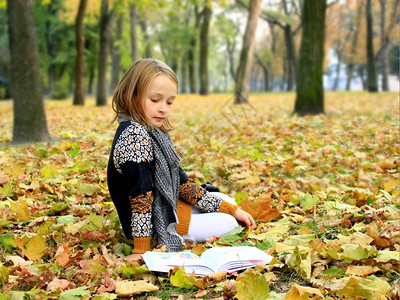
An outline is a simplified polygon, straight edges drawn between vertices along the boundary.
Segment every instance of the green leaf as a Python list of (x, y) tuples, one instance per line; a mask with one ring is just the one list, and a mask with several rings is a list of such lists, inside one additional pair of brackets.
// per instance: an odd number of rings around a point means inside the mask
[(270, 248), (275, 246), (276, 245), (276, 241), (270, 237), (266, 237), (262, 242), (257, 241), (255, 245), (258, 248), (262, 250), (266, 250)]
[(63, 203), (65, 204), (59, 203), (53, 203), (52, 206), (52, 208), (43, 213), (46, 215), (51, 216), (52, 216), (58, 213), (59, 212), (64, 210), (68, 208), (69, 206), (70, 205)]
[(79, 188), (78, 190), (78, 194), (86, 195), (91, 196), (96, 192), (100, 192), (100, 188), (96, 185), (93, 184), (81, 183)]
[(15, 248), (18, 248), (17, 244), (15, 242), (14, 237), (12, 232), (7, 232), (5, 236), (1, 236), (0, 238), (0, 242), (5, 251), (10, 252)]
[(63, 215), (65, 216), (61, 216), (57, 218), (57, 224), (65, 225), (71, 223), (71, 224), (75, 222), (76, 218), (75, 216), (71, 215)]
[(324, 271), (323, 270), (323, 274), (334, 277), (344, 277), (345, 275), (345, 274), (342, 270), (338, 269), (328, 269)]
[(41, 171), (41, 175), (46, 179), (53, 179), (60, 173), (55, 168), (48, 165), (45, 165)]
[(234, 297), (240, 300), (267, 299), (268, 298), (269, 288), (267, 281), (266, 275), (256, 271), (252, 267), (243, 272), (240, 276), (238, 276), (236, 280), (237, 284), (237, 293)]
[(95, 300), (112, 300), (117, 299), (118, 296), (116, 294), (112, 293), (103, 293), (99, 294), (99, 295), (92, 298), (90, 299)]
[(74, 289), (70, 289), (65, 291), (61, 293), (59, 299), (62, 300), (80, 300), (81, 298), (81, 296), (86, 296), (90, 294), (90, 292), (86, 290), (88, 288), (84, 286), (83, 287), (79, 287)]
[(95, 227), (95, 229), (101, 230), (103, 229), (104, 217), (100, 215), (90, 214), (90, 217), (89, 217), (91, 224), (93, 224)]
[(217, 241), (217, 244), (228, 244), (232, 243), (241, 238), (239, 234), (243, 233), (244, 227), (238, 226), (223, 236)]
[(340, 247), (345, 251), (340, 255), (340, 259), (344, 259), (352, 261), (356, 261), (367, 258), (374, 255), (378, 252), (374, 246), (372, 247), (368, 250), (368, 247), (362, 246), (360, 245), (356, 247), (352, 245), (345, 244)]
[(80, 148), (78, 147), (76, 147), (72, 149), (69, 151), (69, 154), (73, 157), (79, 154), (80, 152)]
[(12, 197), (14, 195), (12, 191), (13, 185), (11, 184), (7, 184), (2, 187), (0, 187), (0, 195), (2, 195), (4, 197)]
[(234, 198), (236, 203), (239, 205), (240, 205), (243, 199), (247, 199), (249, 196), (249, 194), (248, 193), (238, 192), (240, 193), (236, 193)]
[(318, 200), (317, 198), (313, 196), (308, 193), (307, 193), (304, 198), (300, 201), (300, 205), (303, 210), (306, 211), (310, 210), (312, 207), (316, 205)]
[(122, 274), (127, 275), (125, 274), (135, 275), (142, 274), (146, 274), (150, 272), (147, 268), (142, 266), (133, 268), (128, 267), (124, 266), (121, 266), (120, 271)]
[(8, 283), (8, 279), (9, 271), (7, 267), (3, 266), (3, 265), (0, 261), (0, 285), (3, 286), (7, 283)]
[(131, 254), (132, 252), (133, 247), (132, 246), (127, 244), (123, 244), (122, 246), (124, 254), (127, 256)]

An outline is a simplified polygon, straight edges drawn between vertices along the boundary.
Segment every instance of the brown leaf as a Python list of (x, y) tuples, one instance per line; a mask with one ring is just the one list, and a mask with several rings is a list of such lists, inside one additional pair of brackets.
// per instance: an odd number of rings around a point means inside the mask
[(49, 292), (55, 292), (58, 290), (63, 291), (67, 289), (70, 289), (75, 287), (75, 284), (65, 279), (60, 279), (56, 277), (48, 284), (46, 291)]
[(60, 266), (64, 267), (69, 263), (70, 257), (70, 253), (68, 247), (68, 243), (64, 243), (59, 246), (55, 255), (55, 257), (57, 261)]
[(261, 222), (269, 222), (276, 219), (280, 218), (281, 214), (281, 210), (280, 207), (274, 208), (272, 207), (272, 203), (273, 199), (271, 197), (271, 193), (267, 193), (269, 194), (264, 194), (252, 201), (247, 199), (243, 200), (241, 204), (241, 208), (251, 214), (253, 218)]
[(396, 167), (398, 165), (392, 162), (386, 161), (382, 161), (378, 163), (377, 162), (377, 166), (381, 168), (382, 169), (392, 169)]
[(85, 240), (92, 241), (99, 241), (101, 242), (107, 239), (107, 235), (106, 235), (102, 233), (98, 230), (90, 231), (86, 230), (82, 230), (84, 231), (81, 231), (82, 238)]

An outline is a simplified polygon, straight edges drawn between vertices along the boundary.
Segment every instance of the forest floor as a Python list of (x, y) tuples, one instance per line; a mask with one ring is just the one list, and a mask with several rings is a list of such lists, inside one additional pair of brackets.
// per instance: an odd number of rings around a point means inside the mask
[[(311, 294), (317, 299), (399, 299), (399, 102), (397, 93), (327, 92), (325, 102), (326, 114), (301, 118), (291, 115), (294, 105), (295, 93), (271, 93), (251, 95), (250, 105), (234, 106), (230, 95), (216, 94), (205, 97), (194, 95), (178, 95), (171, 120), (176, 129), (170, 134), (181, 157), (181, 167), (198, 183), (211, 182), (233, 198), (257, 220), (258, 228), (250, 232), (240, 227), (221, 239), (211, 238), (205, 243), (184, 244), (185, 250), (199, 253), (212, 246), (249, 245), (258, 247), (275, 257), (271, 264), (217, 277), (196, 278), (177, 269), (169, 274), (148, 271), (142, 262), (119, 260), (132, 252), (132, 243), (121, 236), (118, 218), (107, 189), (106, 166), (116, 124), (111, 122), (114, 116), (111, 107), (95, 107), (93, 99), (88, 99), (85, 107), (73, 107), (71, 99), (60, 101), (46, 100), (47, 122), (54, 141), (14, 147), (8, 145), (12, 137), (12, 101), (0, 101), (0, 299), (112, 299), (138, 294), (133, 299), (186, 299), (195, 298), (218, 299), (308, 299)], [(133, 280), (144, 285), (130, 285)], [(148, 288), (159, 289), (154, 292), (146, 292)]]

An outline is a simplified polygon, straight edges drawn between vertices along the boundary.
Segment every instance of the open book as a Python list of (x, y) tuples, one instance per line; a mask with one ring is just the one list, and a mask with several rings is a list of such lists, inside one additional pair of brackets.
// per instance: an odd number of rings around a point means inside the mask
[(190, 252), (145, 252), (142, 256), (149, 270), (163, 272), (167, 272), (175, 267), (179, 267), (184, 266), (185, 272), (190, 273), (194, 272), (196, 276), (203, 276), (221, 271), (231, 272), (252, 267), (258, 264), (267, 264), (272, 260), (272, 256), (255, 247), (245, 246), (235, 246), (233, 247), (216, 247), (206, 250), (200, 257)]

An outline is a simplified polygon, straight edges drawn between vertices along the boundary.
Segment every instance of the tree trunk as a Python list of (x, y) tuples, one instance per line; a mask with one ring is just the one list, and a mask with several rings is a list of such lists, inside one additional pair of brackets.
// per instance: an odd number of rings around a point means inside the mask
[(187, 62), (188, 60), (186, 55), (184, 55), (182, 56), (181, 65), (181, 83), (180, 85), (181, 93), (187, 93)]
[(367, 90), (368, 88), (368, 84), (365, 77), (365, 65), (359, 65), (357, 69), (357, 73), (358, 75), (361, 79), (362, 84), (363, 88), (363, 90)]
[(87, 91), (88, 89), (88, 93), (90, 96), (93, 92), (93, 86), (95, 78), (95, 64), (91, 64), (90, 68), (89, 69), (89, 77)]
[(152, 54), (150, 40), (147, 27), (147, 23), (146, 19), (144, 19), (140, 21), (140, 24), (143, 35), (144, 41), (146, 46), (145, 50), (145, 54), (146, 58), (151, 58), (152, 56)]
[(117, 85), (119, 81), (120, 73), (120, 66), (121, 56), (120, 45), (119, 40), (120, 42), (122, 38), (123, 24), (123, 17), (119, 16), (117, 21), (116, 24), (115, 41), (112, 37), (113, 42), (111, 43), (112, 55), (112, 68), (111, 85), (111, 89), (110, 89), (112, 92)]
[(114, 13), (108, 9), (108, 0), (102, 0), (101, 8), (100, 25), (99, 23), (100, 31), (100, 37), (98, 65), (98, 74), (97, 91), (96, 106), (105, 106), (107, 103), (107, 69), (108, 49), (109, 41), (111, 34), (112, 24)]
[(333, 88), (334, 91), (337, 91), (338, 87), (339, 79), (340, 75), (340, 71), (342, 62), (341, 51), (338, 51), (337, 55), (338, 59), (338, 62), (336, 68), (336, 75)]
[[(287, 62), (288, 63), (287, 68), (287, 86), (286, 90), (288, 91), (292, 91), (295, 83), (295, 81), (297, 70), (297, 62), (294, 43), (293, 38), (292, 28), (290, 24), (285, 24), (283, 29), (284, 29), (285, 42), (286, 46)], [(282, 0), (283, 9), (285, 14), (290, 18), (290, 14), (288, 9), (286, 0)]]
[(386, 17), (385, 19), (386, 11), (386, 0), (380, 0), (381, 10), (380, 28), (381, 42), (381, 51), (380, 56), (382, 75), (382, 91), (387, 91), (389, 90), (388, 83), (388, 67), (387, 50), (388, 38), (387, 40), (385, 29), (385, 23)]
[(84, 75), (85, 71), (84, 60), (84, 47), (85, 43), (83, 33), (83, 21), (88, 1), (89, 0), (80, 0), (77, 16), (75, 21), (77, 53), (75, 73), (75, 88), (73, 101), (73, 105), (84, 105), (85, 101), (85, 79)]
[(286, 90), (288, 91), (292, 91), (293, 89), (296, 73), (296, 61), (294, 43), (293, 41), (291, 25), (285, 25), (284, 28), (285, 41), (287, 54), (287, 85)]
[(11, 94), (14, 102), (13, 109), (13, 134), (12, 143), (36, 142), (49, 140), (50, 136), (48, 131), (43, 98), (42, 83), (39, 68), (39, 63), (37, 43), (33, 13), (32, 4), (31, 0), (7, 0), (8, 29), (10, 52), (11, 76)]
[[(54, 60), (56, 56), (56, 45), (57, 33), (51, 26), (50, 18), (46, 22), (46, 41), (47, 53), (50, 59), (49, 65), (47, 71), (48, 76), (47, 93), (50, 95), (54, 88), (55, 70)], [(48, 10), (50, 15), (56, 18), (57, 10), (57, 3), (53, 0), (48, 4)]]
[(237, 80), (236, 79), (236, 74), (234, 64), (234, 54), (236, 46), (236, 42), (235, 40), (231, 41), (229, 38), (227, 41), (227, 48), (229, 64), (229, 72), (233, 81)]
[(136, 61), (138, 58), (138, 47), (136, 26), (137, 24), (137, 14), (136, 5), (131, 3), (130, 8), (130, 32), (131, 50), (131, 54), (132, 62)]
[(350, 53), (350, 57), (348, 65), (348, 75), (346, 83), (346, 90), (350, 90), (351, 86), (351, 82), (352, 80), (354, 71), (355, 63), (354, 63), (357, 52), (358, 37), (360, 30), (361, 18), (362, 14), (363, 6), (362, 4), (357, 4), (359, 5), (357, 11), (356, 22), (354, 28), (353, 38)]
[[(188, 51), (189, 71), (189, 76), (190, 94), (191, 92), (193, 94), (197, 92), (196, 79), (196, 61), (195, 56), (196, 44), (197, 38), (195, 33), (191, 38), (190, 43), (190, 47)], [(197, 5), (194, 6), (195, 20), (195, 24), (194, 28), (196, 33), (200, 23), (200, 19)]]
[(251, 0), (249, 10), (248, 18), (245, 33), (243, 38), (243, 42), (239, 61), (239, 65), (236, 73), (235, 92), (235, 98), (234, 103), (239, 104), (244, 102), (248, 102), (249, 98), (249, 85), (250, 75), (252, 63), (254, 43), (257, 24), (261, 8), (261, 0)]
[(211, 18), (212, 12), (211, 7), (211, 1), (205, 0), (205, 5), (202, 14), (202, 22), (200, 30), (200, 95), (209, 95), (208, 76), (208, 53), (209, 39), (208, 37), (209, 33), (209, 29)]
[(366, 12), (367, 28), (367, 76), (368, 92), (377, 92), (378, 90), (376, 70), (375, 65), (375, 61), (373, 41), (373, 20), (371, 4), (371, 0), (367, 0)]
[(312, 1), (304, 1), (304, 9), (302, 18), (303, 32), (301, 40), (300, 55), (297, 76), (297, 82), (295, 107), (294, 112), (300, 116), (324, 113), (324, 101), (323, 78), (324, 47), (325, 33), (326, 0), (316, 0)]

